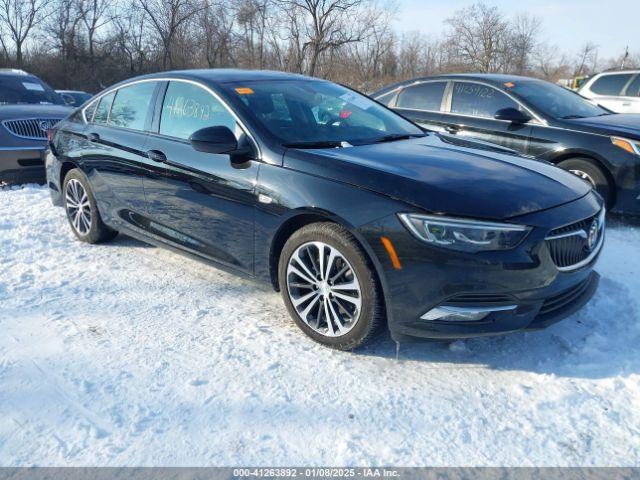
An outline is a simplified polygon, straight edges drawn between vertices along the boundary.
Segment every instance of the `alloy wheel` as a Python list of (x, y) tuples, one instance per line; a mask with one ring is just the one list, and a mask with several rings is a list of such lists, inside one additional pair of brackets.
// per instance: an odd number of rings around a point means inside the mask
[(66, 210), (73, 228), (79, 235), (84, 236), (88, 234), (91, 228), (91, 207), (87, 193), (81, 183), (76, 179), (70, 179), (67, 183), (65, 191)]
[(316, 241), (303, 244), (295, 250), (289, 259), (286, 274), (287, 287), (290, 299), (300, 319), (316, 332), (327, 337), (337, 337), (347, 334), (357, 323), (362, 307), (362, 294), (360, 284), (352, 266), (339, 250), (323, 242)]

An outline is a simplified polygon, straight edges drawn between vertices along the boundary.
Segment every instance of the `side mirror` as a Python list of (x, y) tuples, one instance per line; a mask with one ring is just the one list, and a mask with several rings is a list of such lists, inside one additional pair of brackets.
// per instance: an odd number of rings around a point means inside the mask
[(206, 127), (196, 131), (189, 137), (189, 141), (194, 149), (201, 152), (216, 154), (231, 154), (238, 150), (238, 145), (236, 137), (228, 127), (224, 126), (215, 126), (211, 127)]
[(531, 117), (527, 114), (517, 109), (512, 107), (507, 107), (509, 108), (504, 108), (497, 111), (494, 116), (495, 119), (500, 120), (508, 121), (514, 124), (524, 124), (530, 121)]

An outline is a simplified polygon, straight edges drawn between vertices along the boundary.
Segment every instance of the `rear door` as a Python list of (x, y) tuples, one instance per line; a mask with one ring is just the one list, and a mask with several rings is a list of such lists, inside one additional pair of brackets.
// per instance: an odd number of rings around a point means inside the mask
[(190, 135), (201, 128), (213, 126), (226, 126), (236, 134), (239, 145), (255, 145), (227, 107), (217, 96), (201, 85), (185, 81), (171, 80), (166, 87), (162, 100), (158, 102), (158, 117), (154, 124), (146, 146), (149, 156), (156, 159), (155, 174), (144, 178), (144, 186), (148, 204), (149, 232), (181, 248), (249, 274), (253, 274), (254, 244), (255, 186), (259, 165), (258, 161), (250, 160), (240, 165), (232, 163), (230, 155), (205, 153), (194, 150), (188, 140)]
[(458, 136), (468, 137), (495, 144), (524, 153), (528, 153), (529, 138), (531, 133), (531, 126), (527, 124), (514, 124), (508, 121), (494, 119), (494, 116), (498, 110), (506, 108), (525, 109), (521, 105), (508, 95), (489, 85), (470, 81), (454, 81), (449, 93), (444, 110), (446, 115), (448, 124), (447, 131)]
[(157, 82), (149, 81), (123, 87), (102, 97), (96, 105), (90, 105), (84, 113), (91, 116), (85, 129), (86, 141), (82, 156), (82, 166), (91, 181), (102, 215), (113, 224), (135, 227), (134, 217), (145, 213), (146, 201), (142, 184), (142, 176), (149, 164), (144, 147), (147, 137), (146, 129), (150, 127), (153, 108), (153, 100)]
[(398, 92), (395, 98), (393, 108), (400, 114), (421, 126), (430, 130), (439, 131), (445, 131), (449, 124), (449, 118), (441, 113), (448, 85), (447, 81), (439, 80), (441, 81), (422, 81), (405, 87)]

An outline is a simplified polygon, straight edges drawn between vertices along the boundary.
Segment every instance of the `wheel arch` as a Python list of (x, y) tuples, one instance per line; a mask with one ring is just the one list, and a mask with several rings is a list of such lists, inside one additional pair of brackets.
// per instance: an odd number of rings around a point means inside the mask
[(585, 159), (590, 161), (600, 168), (606, 177), (611, 187), (610, 189), (611, 203), (615, 204), (617, 197), (617, 184), (609, 164), (605, 159), (600, 156), (590, 152), (574, 151), (564, 151), (550, 159), (550, 161), (557, 166), (561, 162), (572, 159)]
[(60, 190), (62, 191), (63, 187), (64, 180), (69, 171), (75, 168), (78, 168), (78, 165), (71, 161), (67, 160), (63, 161), (60, 168), (59, 181)]
[(269, 267), (270, 279), (274, 290), (279, 291), (280, 289), (278, 278), (278, 267), (282, 250), (286, 242), (296, 231), (305, 226), (313, 223), (326, 222), (336, 223), (346, 229), (355, 239), (359, 246), (363, 249), (366, 258), (375, 274), (382, 296), (383, 307), (389, 320), (391, 313), (387, 300), (388, 288), (382, 267), (369, 243), (358, 230), (358, 229), (343, 218), (330, 212), (320, 209), (306, 208), (294, 211), (280, 226), (273, 237), (269, 252)]

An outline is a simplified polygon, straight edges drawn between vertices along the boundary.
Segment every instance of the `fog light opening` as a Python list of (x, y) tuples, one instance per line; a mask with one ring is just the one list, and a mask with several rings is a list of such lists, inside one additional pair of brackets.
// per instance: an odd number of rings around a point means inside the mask
[(460, 307), (446, 305), (442, 305), (428, 311), (420, 317), (422, 320), (431, 321), (468, 322), (478, 321), (483, 319), (492, 313), (515, 310), (517, 305), (496, 306)]

